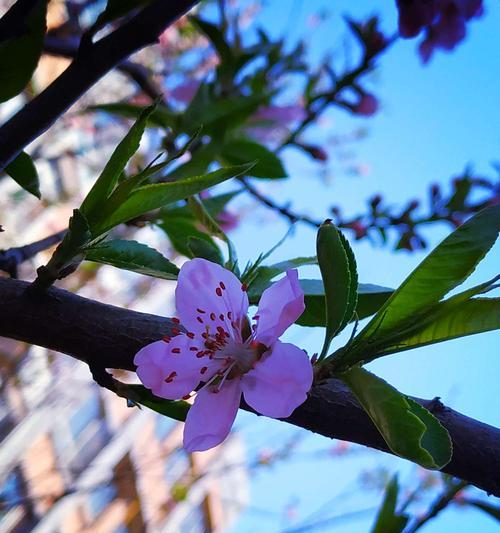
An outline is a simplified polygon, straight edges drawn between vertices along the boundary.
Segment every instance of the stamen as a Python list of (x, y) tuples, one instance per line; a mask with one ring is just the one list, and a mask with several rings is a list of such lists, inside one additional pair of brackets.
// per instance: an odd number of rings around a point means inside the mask
[(188, 337), (191, 339), (194, 339), (195, 338), (195, 334), (192, 332), (187, 332), (186, 335)]
[(170, 351), (172, 352), (170, 353), (179, 354), (181, 350), (179, 349), (181, 348), (174, 348)]
[(200, 348), (193, 346), (189, 348), (189, 350), (195, 352), (196, 350), (196, 352), (200, 350), (198, 349)]
[(166, 377), (164, 381), (166, 382), (164, 383), (171, 383), (177, 375), (178, 374), (174, 371), (170, 373), (169, 376)]
[(228, 319), (231, 320), (233, 319), (232, 311), (229, 311), (227, 314)]
[(222, 295), (222, 291), (220, 287), (217, 287), (215, 290), (217, 296), (221, 297)]
[(171, 337), (167, 335), (165, 335), (162, 337), (162, 341), (166, 342), (164, 343), (169, 343), (171, 341)]
[(215, 313), (211, 312), (213, 313), (210, 313), (210, 317), (212, 321), (215, 321), (216, 320), (216, 316)]
[(241, 287), (241, 289), (244, 293), (245, 292), (248, 290), (248, 285), (245, 283), (243, 283)]
[(180, 330), (177, 328), (172, 328), (172, 334), (175, 336), (180, 334)]
[(200, 371), (200, 372), (202, 375), (206, 373), (205, 372), (209, 369), (207, 368), (209, 367), (205, 366), (201, 368)]
[(198, 313), (203, 314), (206, 312), (206, 311), (200, 308), (198, 308), (196, 309)]
[(219, 284), (222, 290), (226, 290), (224, 289), (226, 288), (223, 282), (221, 280)]
[(197, 320), (199, 323), (203, 323), (204, 322), (202, 318), (199, 316), (198, 315)]
[(219, 319), (222, 321), (224, 321), (224, 314), (221, 313), (219, 316)]
[(173, 322), (177, 324), (180, 324), (180, 319), (176, 317), (173, 317), (171, 318), (172, 322)]

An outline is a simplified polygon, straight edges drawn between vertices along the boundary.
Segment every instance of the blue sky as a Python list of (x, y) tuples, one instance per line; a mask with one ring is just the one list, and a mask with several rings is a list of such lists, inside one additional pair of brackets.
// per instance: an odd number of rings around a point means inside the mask
[[(286, 161), (291, 177), (288, 182), (261, 186), (282, 201), (292, 200), (297, 211), (308, 212), (316, 218), (326, 217), (328, 204), (339, 203), (349, 212), (355, 213), (372, 193), (382, 192), (388, 200), (401, 205), (412, 196), (425, 200), (428, 184), (435, 182), (446, 184), (469, 163), (480, 172), (495, 175), (489, 164), (497, 158), (500, 139), (500, 108), (498, 102), (500, 42), (498, 36), (500, 5), (492, 0), (485, 2), (487, 12), (483, 19), (470, 24), (467, 41), (451, 54), (437, 53), (428, 66), (423, 67), (416, 53), (417, 40), (399, 42), (381, 59), (380, 68), (366, 83), (381, 101), (381, 111), (372, 119), (354, 119), (337, 110), (329, 116), (332, 133), (348, 132), (358, 125), (369, 129), (369, 137), (355, 146), (357, 159), (371, 165), (371, 174), (363, 178), (337, 174), (326, 188), (314, 167), (292, 153), (287, 154)], [(406, 393), (426, 398), (438, 395), (450, 406), (470, 416), (494, 425), (500, 425), (500, 413), (495, 403), (500, 365), (498, 357), (499, 335), (495, 332), (467, 338), (383, 358), (370, 365), (372, 370)], [(240, 533), (255, 531), (278, 532), (286, 528), (279, 512), (287, 503), (296, 502), (298, 512), (297, 523), (335, 496), (350, 490), (363, 471), (381, 467), (400, 472), (402, 480), (411, 478), (415, 468), (407, 462), (368, 450), (347, 459), (309, 459), (313, 451), (328, 448), (332, 443), (322, 437), (307, 435), (299, 447), (298, 458), (266, 470), (261, 468), (252, 482), (252, 503), (232, 531)], [(293, 0), (269, 3), (258, 19), (274, 36), (284, 32), (292, 39), (306, 32), (312, 58), (316, 61), (327, 48), (340, 49), (342, 44), (342, 14), (361, 17), (377, 12), (381, 15), (383, 28), (389, 33), (396, 29), (396, 12), (394, 2)], [(353, 244), (357, 258), (360, 281), (396, 287), (424, 257), (423, 253), (397, 253), (362, 242)], [(260, 208), (232, 235), (243, 259), (252, 259), (275, 243), (286, 232), (287, 224)], [(249, 450), (278, 446), (298, 430), (281, 423), (241, 413), (238, 418), (238, 426), (247, 440)], [(495, 523), (476, 510), (451, 510), (425, 528), (425, 532), (472, 531), (491, 532), (497, 530)], [(298, 227), (295, 233), (273, 256), (277, 260), (314, 253), (316, 233), (308, 227)], [(332, 501), (320, 515), (325, 517), (374, 506), (381, 496), (376, 492), (357, 494)], [(312, 352), (318, 351), (322, 342), (322, 331), (295, 327), (286, 338)], [(497, 273), (500, 256), (498, 243), (466, 284), (470, 285), (490, 278)], [(352, 532), (368, 531), (374, 514), (367, 514), (364, 518), (316, 530)], [(333, 15), (322, 26), (312, 31), (305, 22), (309, 14), (329, 4)], [(450, 230), (442, 225), (426, 232), (430, 244), (436, 245)], [(305, 277), (319, 277), (319, 271), (304, 270)], [(312, 133), (319, 139), (324, 132)]]

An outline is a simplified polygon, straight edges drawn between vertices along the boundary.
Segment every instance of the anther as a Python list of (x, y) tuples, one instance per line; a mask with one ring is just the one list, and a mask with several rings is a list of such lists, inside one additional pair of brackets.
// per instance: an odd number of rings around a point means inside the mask
[(222, 295), (222, 291), (220, 287), (217, 287), (215, 291), (217, 296), (221, 297)]
[(210, 317), (212, 321), (215, 321), (216, 320), (216, 316), (215, 313), (211, 312), (213, 313), (210, 313)]
[(200, 308), (197, 308), (197, 312), (201, 314), (204, 314), (205, 312), (206, 311)]
[(224, 314), (221, 313), (219, 316), (219, 318), (222, 322), (224, 319)]
[(180, 353), (180, 348), (173, 348), (171, 351), (171, 353), (178, 354)]
[(207, 368), (209, 367), (205, 366), (201, 368), (200, 371), (200, 372), (202, 375), (206, 373), (205, 372), (209, 369)]
[(226, 288), (223, 282), (221, 280), (219, 284), (222, 290), (226, 290), (224, 289)]
[(173, 371), (164, 379), (165, 383), (171, 383), (177, 375), (178, 374), (174, 371)]
[(180, 324), (180, 319), (176, 317), (174, 317), (170, 320), (173, 320), (171, 321), (177, 324)]
[(195, 334), (192, 332), (187, 332), (186, 335), (188, 337), (191, 339), (194, 339), (195, 338)]
[(167, 335), (164, 335), (162, 338), (162, 339), (165, 343), (169, 343), (171, 341), (171, 337)]
[(227, 314), (228, 319), (231, 320), (232, 320), (233, 316), (231, 311), (230, 310)]
[(243, 283), (241, 287), (241, 290), (244, 292), (246, 292), (248, 288), (248, 285), (245, 283)]
[(177, 328), (172, 328), (172, 334), (175, 336), (180, 334), (180, 330)]
[(195, 352), (196, 350), (196, 352), (200, 350), (198, 349), (200, 348), (193, 346), (189, 348), (189, 350)]
[(199, 316), (198, 315), (197, 320), (199, 323), (203, 323), (203, 319)]

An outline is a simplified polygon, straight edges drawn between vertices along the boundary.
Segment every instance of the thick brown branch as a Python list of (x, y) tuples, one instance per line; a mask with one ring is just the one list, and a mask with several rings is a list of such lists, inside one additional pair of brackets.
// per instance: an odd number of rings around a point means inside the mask
[[(95, 367), (119, 368), (133, 370), (133, 357), (139, 348), (170, 333), (173, 325), (169, 319), (99, 303), (53, 287), (45, 295), (34, 297), (26, 294), (27, 282), (0, 278), (0, 335), (50, 348), (75, 357)], [(462, 415), (443, 405), (437, 400), (416, 400), (429, 408), (449, 431), (453, 441), (454, 451), (452, 461), (442, 470), (500, 497), (500, 430)], [(313, 389), (308, 400), (294, 412), (287, 422), (329, 437), (350, 441), (388, 452), (387, 446), (373, 424), (345, 385), (336, 379), (331, 379)]]
[(154, 43), (165, 29), (200, 0), (178, 0), (174, 3), (163, 0), (155, 0), (135, 16), (116, 30), (95, 43), (88, 43), (80, 49), (79, 54), (67, 69), (50, 85), (41, 93), (26, 105), (0, 128), (0, 170), (16, 157), (23, 148), (49, 128), (57, 119), (91, 87), (108, 72), (120, 64), (133, 53), (146, 46)]

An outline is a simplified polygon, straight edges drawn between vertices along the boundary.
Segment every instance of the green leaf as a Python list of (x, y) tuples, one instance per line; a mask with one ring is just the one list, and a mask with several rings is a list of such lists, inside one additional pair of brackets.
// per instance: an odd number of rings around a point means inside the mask
[[(305, 310), (296, 323), (303, 326), (318, 327), (325, 327), (325, 295), (322, 280), (301, 279), (300, 284), (305, 296)], [(361, 282), (358, 286), (357, 301), (355, 311), (355, 316), (360, 320), (374, 314), (387, 300), (394, 290), (370, 284), (362, 284)]]
[(201, 84), (200, 88), (181, 118), (182, 123), (180, 127), (187, 132), (197, 129), (201, 124), (203, 127), (203, 133), (209, 134), (215, 137), (220, 137), (226, 135), (228, 131), (236, 129), (242, 124), (253, 114), (257, 111), (258, 107), (266, 101), (267, 96), (260, 94), (254, 94), (247, 96), (239, 96), (229, 97), (222, 100), (214, 100), (208, 93), (208, 86)]
[(346, 323), (346, 312), (352, 308), (350, 299), (356, 297), (355, 290), (351, 293), (351, 267), (344, 244), (339, 231), (330, 221), (326, 221), (318, 230), (317, 239), (317, 256), (325, 291), (326, 327), (324, 344), (319, 359), (324, 357), (334, 336), (340, 332), (343, 324)]
[(91, 261), (106, 264), (127, 270), (146, 275), (169, 280), (175, 280), (179, 271), (177, 267), (156, 250), (144, 244), (135, 241), (119, 240), (109, 240), (85, 249), (85, 259)]
[(356, 308), (358, 296), (358, 280), (357, 267), (355, 257), (349, 243), (342, 233), (339, 230), (339, 235), (345, 251), (348, 262), (350, 278), (349, 296), (345, 312), (344, 318), (340, 326), (339, 331), (343, 330), (345, 327), (353, 318)]
[[(357, 337), (356, 342), (366, 344), (373, 336), (379, 339), (390, 336), (402, 328), (405, 322), (412, 321), (417, 313), (423, 313), (437, 303), (451, 290), (462, 283), (474, 270), (476, 266), (494, 244), (500, 230), (500, 204), (485, 209), (474, 216), (456, 230), (431, 252), (403, 283)], [(360, 345), (360, 351), (364, 350)]]
[(371, 373), (359, 367), (354, 367), (340, 377), (351, 389), (380, 432), (389, 447), (395, 454), (412, 461), (426, 468), (441, 469), (451, 460), (452, 452), (452, 446), (450, 437), (447, 431), (430, 412), (411, 399), (403, 395), (385, 381)]
[[(85, 111), (100, 111), (126, 118), (138, 119), (141, 115), (148, 107), (135, 104), (124, 103), (118, 103), (100, 104), (87, 107)], [(168, 128), (174, 126), (176, 119), (176, 115), (170, 111), (169, 111), (167, 107), (159, 103), (156, 108), (147, 116), (147, 125), (163, 128)]]
[(213, 45), (217, 52), (222, 62), (229, 62), (232, 60), (233, 56), (231, 49), (226, 40), (220, 28), (215, 25), (195, 16), (190, 16), (189, 18), (190, 22), (194, 24), (194, 26), (206, 36)]
[[(260, 298), (264, 290), (271, 285), (271, 280), (290, 269), (293, 269), (305, 265), (317, 265), (317, 257), (301, 257), (288, 260), (269, 266), (258, 266), (263, 259), (273, 250), (271, 250), (258, 259), (257, 266), (253, 265), (245, 271), (242, 278), (248, 285), (248, 295), (251, 303), (256, 304)], [(324, 299), (324, 290), (323, 297)], [(324, 318), (323, 323), (324, 326)]]
[(230, 164), (239, 164), (257, 161), (248, 174), (252, 176), (260, 178), (277, 179), (287, 177), (287, 173), (279, 157), (264, 146), (258, 143), (249, 140), (241, 139), (236, 140), (231, 140), (224, 144), (220, 153), (223, 162)]
[(408, 337), (398, 339), (396, 343), (377, 351), (377, 356), (386, 355), (393, 353), (467, 336), (494, 330), (500, 329), (500, 298), (478, 298), (458, 303), (443, 302), (437, 305), (428, 324), (417, 330)]
[(124, 384), (119, 387), (122, 393), (133, 402), (147, 407), (167, 417), (180, 421), (185, 421), (188, 412), (190, 407), (190, 404), (182, 400), (169, 400), (157, 397), (148, 389), (141, 385), (126, 385)]
[(92, 226), (97, 225), (101, 218), (99, 210), (105, 203), (114, 188), (130, 159), (137, 151), (149, 117), (156, 106), (150, 106), (141, 112), (141, 114), (137, 120), (114, 151), (101, 174), (87, 195), (81, 206), (81, 210), (86, 216)]
[(132, 192), (128, 199), (111, 215), (104, 220), (100, 221), (96, 229), (97, 233), (103, 233), (119, 224), (127, 221), (150, 211), (191, 196), (240, 174), (244, 173), (249, 169), (249, 165), (240, 165), (242, 166), (224, 168), (205, 175), (190, 177), (179, 181), (147, 185), (141, 187)]
[(194, 257), (188, 245), (189, 237), (194, 237), (205, 240), (215, 246), (216, 245), (209, 235), (196, 228), (194, 217), (165, 213), (157, 224), (167, 235), (173, 248), (178, 252), (183, 255), (190, 258)]
[(40, 200), (41, 196), (39, 186), (39, 180), (36, 168), (30, 156), (25, 152), (21, 152), (10, 164), (5, 167), (5, 172), (19, 184), (24, 189), (35, 196)]
[(395, 475), (390, 481), (386, 487), (384, 499), (378, 513), (374, 524), (370, 533), (402, 533), (409, 519), (409, 516), (405, 514), (397, 514), (396, 509), (399, 488), (397, 476)]
[[(44, 37), (46, 30), (46, 17), (48, 0), (40, 0), (30, 3), (32, 7), (28, 9), (24, 16), (23, 27), (17, 29), (14, 37), (0, 42), (0, 102), (7, 101), (21, 92), (29, 82), (38, 63), (42, 50)], [(11, 9), (18, 7), (16, 3)]]
[(206, 259), (210, 261), (218, 264), (223, 265), (224, 259), (217, 245), (206, 240), (191, 236), (188, 239), (188, 247), (193, 257), (198, 257)]

